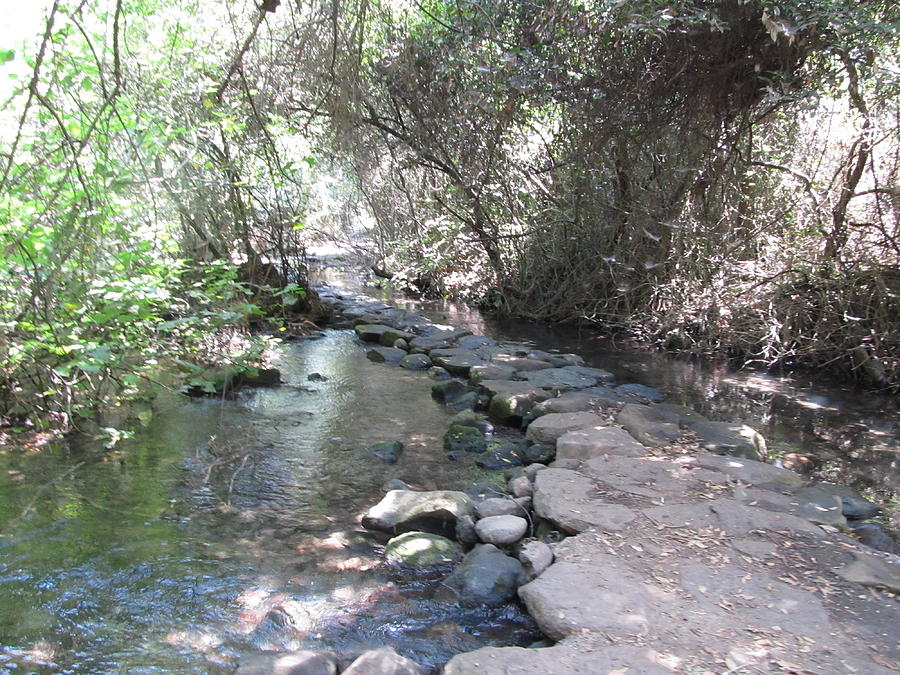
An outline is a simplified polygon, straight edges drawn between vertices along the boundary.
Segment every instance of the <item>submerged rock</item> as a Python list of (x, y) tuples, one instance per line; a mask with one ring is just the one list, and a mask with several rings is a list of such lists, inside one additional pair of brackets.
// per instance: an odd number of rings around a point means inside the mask
[(406, 356), (402, 357), (399, 363), (401, 367), (411, 370), (423, 370), (431, 367), (432, 363), (431, 359), (426, 354), (407, 354)]
[(468, 553), (445, 581), (436, 594), (436, 599), (457, 601), (462, 607), (499, 606), (513, 598), (523, 578), (524, 571), (521, 563), (516, 559), (506, 555), (492, 544), (481, 544)]
[(462, 549), (459, 544), (442, 536), (430, 533), (411, 531), (402, 534), (389, 540), (385, 549), (385, 560), (390, 564), (421, 570), (431, 567), (438, 567), (451, 563), (462, 556)]
[(368, 448), (368, 452), (388, 463), (393, 464), (397, 462), (404, 448), (403, 442), (397, 441), (388, 441), (374, 444)]
[(615, 387), (616, 391), (632, 395), (650, 402), (660, 402), (664, 400), (665, 395), (657, 389), (640, 384), (632, 383), (630, 384), (625, 384)]
[(473, 506), (471, 498), (463, 492), (453, 491), (431, 491), (419, 492), (403, 490), (392, 490), (376, 505), (369, 509), (362, 519), (362, 524), (364, 528), (392, 532), (398, 532), (414, 530), (439, 531), (453, 530), (457, 518), (471, 513)]

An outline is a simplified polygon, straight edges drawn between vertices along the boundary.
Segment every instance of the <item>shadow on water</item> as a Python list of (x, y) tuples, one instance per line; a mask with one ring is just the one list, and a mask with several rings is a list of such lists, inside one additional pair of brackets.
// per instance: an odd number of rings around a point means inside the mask
[[(437, 582), (402, 579), (379, 564), (384, 538), (358, 528), (360, 514), (383, 496), (381, 485), (395, 476), (420, 489), (453, 489), (498, 480), (469, 463), (447, 462), (441, 440), (451, 414), (431, 399), (428, 376), (369, 362), (350, 331), (328, 331), (323, 339), (283, 347), (278, 358), (285, 385), (245, 391), (234, 401), (192, 400), (172, 395), (161, 405), (150, 427), (120, 451), (100, 456), (95, 449), (59, 445), (33, 454), (5, 447), (0, 458), (0, 672), (229, 672), (240, 655), (263, 649), (330, 649), (345, 653), (385, 644), (430, 667), (444, 662), (455, 653), (492, 644), (524, 644), (540, 637), (530, 619), (516, 605), (492, 610), (469, 610), (430, 600)], [(391, 466), (365, 452), (372, 443), (397, 439), (407, 444), (399, 463)], [(309, 381), (312, 372), (326, 376), (324, 381)]]

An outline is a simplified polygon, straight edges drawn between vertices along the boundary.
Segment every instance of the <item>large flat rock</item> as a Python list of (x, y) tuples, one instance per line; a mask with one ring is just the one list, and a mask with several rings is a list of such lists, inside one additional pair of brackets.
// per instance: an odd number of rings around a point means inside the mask
[(553, 413), (539, 417), (530, 424), (526, 432), (526, 437), (536, 443), (542, 443), (555, 444), (557, 439), (568, 432), (583, 428), (604, 426), (604, 419), (597, 415), (585, 412), (577, 412), (573, 413)]
[(567, 539), (556, 547), (556, 562), (539, 577), (519, 589), (519, 595), (542, 631), (551, 639), (558, 640), (585, 632), (601, 633), (610, 641), (632, 639), (637, 635), (645, 635), (656, 625), (670, 621), (675, 625), (684, 623), (682, 616), (675, 619), (674, 615), (680, 613), (679, 599), (674, 593), (651, 583), (625, 560), (608, 553), (606, 547), (590, 532)]
[(646, 405), (630, 403), (625, 405), (619, 413), (616, 419), (635, 439), (646, 446), (659, 447), (670, 445), (678, 440), (682, 434), (677, 421), (673, 421), (672, 416), (660, 410)]
[(647, 448), (638, 442), (629, 434), (621, 428), (600, 426), (579, 429), (565, 433), (557, 439), (557, 459), (575, 459), (586, 460), (606, 455), (617, 455), (635, 457), (642, 457), (646, 454)]
[(591, 479), (575, 471), (567, 469), (549, 468), (536, 473), (532, 499), (535, 511), (541, 517), (551, 522), (564, 531), (570, 533), (579, 533), (591, 528), (606, 531), (619, 531), (637, 516), (632, 510), (622, 505), (605, 503), (597, 495), (596, 487)]
[(549, 368), (525, 373), (525, 378), (536, 386), (557, 391), (562, 391), (574, 389), (581, 389), (595, 386), (601, 378), (589, 375), (574, 369), (582, 369), (577, 366), (567, 366), (560, 368)]
[(664, 658), (652, 648), (633, 646), (598, 646), (596, 637), (588, 635), (569, 638), (551, 647), (542, 649), (528, 649), (520, 647), (487, 647), (471, 652), (457, 655), (446, 664), (443, 671), (444, 675), (547, 675), (553, 674), (580, 675), (670, 675), (675, 672), (664, 665)]
[(801, 487), (805, 482), (804, 478), (795, 472), (762, 462), (746, 459), (708, 454), (703, 453), (697, 456), (695, 460), (696, 465), (708, 469), (719, 471), (725, 474), (733, 480), (749, 484), (761, 486), (771, 484), (792, 487)]
[(793, 535), (803, 534), (815, 538), (821, 538), (826, 535), (822, 529), (803, 518), (786, 513), (781, 513), (743, 504), (734, 500), (721, 498), (700, 503), (668, 505), (644, 509), (643, 513), (655, 523), (664, 527), (682, 527), (697, 530), (715, 528), (733, 537), (743, 537), (755, 531), (767, 531), (787, 533)]
[(651, 458), (639, 458), (623, 456), (615, 456), (612, 452), (609, 457), (597, 457), (589, 460), (582, 466), (581, 471), (616, 491), (672, 503), (693, 501), (692, 491), (705, 488), (707, 484), (721, 485), (727, 482), (726, 478), (719, 473), (702, 469), (698, 469), (689, 463)]

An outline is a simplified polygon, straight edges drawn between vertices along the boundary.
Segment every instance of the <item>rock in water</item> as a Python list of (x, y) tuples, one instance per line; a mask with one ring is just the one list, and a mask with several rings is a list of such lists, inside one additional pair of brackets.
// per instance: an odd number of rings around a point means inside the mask
[(337, 675), (337, 666), (333, 660), (324, 654), (304, 650), (295, 652), (281, 653), (266, 652), (241, 658), (240, 663), (236, 671), (236, 675)]
[(369, 447), (368, 451), (372, 454), (388, 463), (392, 464), (397, 463), (398, 459), (404, 448), (403, 442), (398, 441), (385, 442), (377, 443)]
[(388, 563), (418, 570), (422, 570), (432, 567), (439, 567), (451, 563), (462, 556), (462, 549), (459, 544), (439, 535), (428, 533), (410, 531), (389, 540), (385, 549), (385, 559)]
[(483, 542), (500, 546), (513, 544), (523, 537), (528, 527), (528, 522), (523, 518), (513, 515), (500, 515), (483, 518), (475, 524), (476, 533)]
[(436, 595), (437, 599), (456, 601), (463, 607), (496, 606), (501, 605), (514, 597), (518, 587), (523, 580), (523, 568), (519, 561), (506, 555), (492, 544), (483, 544), (472, 549), (446, 580)]
[(403, 490), (392, 490), (376, 505), (370, 509), (362, 519), (362, 524), (364, 528), (392, 532), (401, 532), (415, 530), (435, 531), (439, 532), (448, 530), (452, 532), (459, 517), (470, 514), (473, 507), (472, 499), (463, 492), (451, 491), (431, 491), (419, 492)]
[(391, 647), (383, 647), (379, 649), (367, 651), (361, 655), (344, 671), (344, 675), (426, 675), (426, 671), (412, 661), (401, 656)]

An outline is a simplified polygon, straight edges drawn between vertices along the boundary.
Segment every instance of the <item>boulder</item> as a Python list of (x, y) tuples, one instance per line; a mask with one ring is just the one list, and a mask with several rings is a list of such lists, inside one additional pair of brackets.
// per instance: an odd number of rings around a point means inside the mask
[(679, 440), (681, 436), (681, 431), (677, 421), (673, 421), (672, 415), (660, 410), (641, 404), (626, 404), (619, 413), (616, 419), (635, 439), (644, 445), (652, 447), (661, 447), (669, 445)]
[(385, 559), (388, 564), (419, 570), (447, 565), (462, 557), (463, 552), (459, 544), (439, 535), (423, 532), (409, 531), (389, 540), (385, 549)]
[(347, 669), (343, 671), (343, 675), (426, 675), (426, 671), (414, 662), (399, 655), (392, 647), (383, 647), (379, 649), (367, 651), (358, 657)]
[(605, 387), (590, 387), (585, 389), (563, 392), (558, 397), (549, 399), (535, 406), (534, 412), (536, 416), (557, 412), (573, 412), (602, 410), (620, 407), (634, 398), (618, 393), (612, 389)]
[(432, 364), (431, 360), (426, 354), (408, 354), (399, 361), (400, 366), (406, 369), (413, 370), (424, 370), (430, 368)]
[(720, 422), (705, 420), (684, 420), (681, 425), (700, 437), (700, 445), (703, 449), (716, 454), (734, 456), (758, 461), (766, 455), (766, 442), (760, 434), (745, 424)]
[(368, 448), (368, 452), (390, 464), (397, 463), (398, 459), (404, 448), (403, 442), (397, 441), (388, 441), (374, 444)]
[(389, 347), (375, 347), (367, 350), (366, 355), (369, 360), (380, 363), (399, 363), (403, 358), (407, 356), (406, 352), (402, 350)]
[[(382, 346), (391, 347), (408, 350), (408, 341), (413, 339), (413, 335), (407, 332), (393, 328), (391, 328), (382, 332), (379, 338), (379, 342)], [(398, 346), (396, 342), (402, 342), (404, 346)]]
[(555, 444), (558, 438), (571, 431), (588, 427), (603, 426), (604, 420), (600, 416), (585, 412), (577, 412), (575, 413), (553, 413), (542, 416), (532, 422), (527, 429), (526, 438), (536, 443)]
[(488, 407), (488, 413), (491, 418), (501, 423), (512, 425), (520, 423), (523, 417), (531, 410), (535, 403), (545, 399), (548, 395), (544, 391), (527, 382), (507, 380), (482, 380), (479, 384), (479, 389), (492, 398)]
[(528, 358), (538, 359), (545, 361), (554, 367), (561, 367), (574, 365), (579, 366), (584, 365), (584, 360), (581, 356), (574, 354), (562, 354), (552, 353), (541, 350), (530, 350), (527, 354)]
[(456, 518), (472, 513), (473, 502), (465, 493), (456, 491), (429, 491), (421, 492), (402, 490), (392, 490), (376, 505), (369, 509), (362, 519), (362, 526), (369, 529), (391, 532), (401, 532), (415, 530), (435, 531), (440, 532), (454, 529)]
[(497, 515), (480, 519), (475, 524), (475, 529), (478, 536), (483, 542), (500, 546), (510, 545), (520, 540), (528, 529), (528, 521), (520, 516), (510, 515)]
[(401, 349), (408, 352), (410, 349), (409, 345), (406, 339), (400, 338), (395, 341), (391, 346), (398, 349)]
[(475, 412), (470, 410), (465, 410), (458, 413), (451, 418), (450, 426), (464, 426), (473, 427), (480, 430), (485, 433), (489, 433), (493, 430), (493, 426), (484, 415)]
[(556, 446), (556, 459), (573, 459), (586, 460), (605, 455), (616, 455), (634, 457), (644, 457), (648, 449), (623, 429), (616, 427), (589, 427), (571, 431), (558, 438)]
[(482, 544), (472, 549), (443, 583), (436, 595), (438, 599), (455, 601), (463, 607), (500, 606), (513, 598), (523, 578), (524, 571), (521, 563), (516, 559), (506, 555), (492, 544)]
[(458, 380), (440, 380), (431, 385), (431, 394), (433, 398), (445, 404), (449, 405), (459, 401), (465, 397), (470, 393), (473, 393), (473, 390)]

